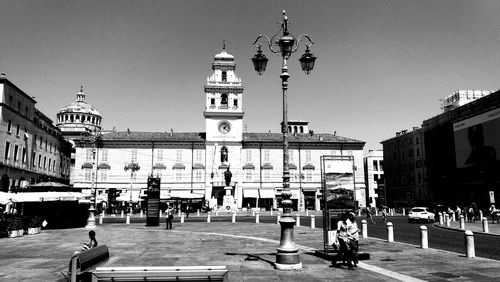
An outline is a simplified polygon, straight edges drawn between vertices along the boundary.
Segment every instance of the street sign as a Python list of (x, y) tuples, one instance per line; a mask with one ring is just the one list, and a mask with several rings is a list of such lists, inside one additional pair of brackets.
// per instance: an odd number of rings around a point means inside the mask
[(489, 191), (490, 203), (493, 204), (495, 203), (495, 198), (494, 191)]
[(148, 177), (147, 196), (147, 213), (146, 211), (147, 217), (146, 226), (159, 226), (160, 196), (160, 186), (161, 180), (160, 178)]

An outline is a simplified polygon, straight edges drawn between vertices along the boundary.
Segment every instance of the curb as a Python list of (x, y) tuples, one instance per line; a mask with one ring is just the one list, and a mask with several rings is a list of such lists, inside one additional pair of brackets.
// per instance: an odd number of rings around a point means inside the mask
[[(464, 229), (464, 230), (457, 228), (449, 227), (442, 225), (441, 225), (438, 223), (434, 223), (433, 225), (434, 227), (448, 230), (458, 232), (466, 232), (464, 231), (469, 229)], [(500, 237), (500, 234), (496, 233), (488, 233), (480, 231), (473, 231), (471, 230), (474, 234), (478, 234), (491, 236), (495, 236)]]

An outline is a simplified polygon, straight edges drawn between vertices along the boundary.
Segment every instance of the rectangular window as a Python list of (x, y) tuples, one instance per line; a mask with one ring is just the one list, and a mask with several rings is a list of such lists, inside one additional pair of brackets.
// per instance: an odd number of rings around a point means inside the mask
[(181, 161), (182, 163), (182, 150), (178, 149), (177, 151), (176, 149), (176, 162), (180, 163)]
[(195, 172), (195, 177), (196, 181), (202, 181), (202, 171), (201, 169), (197, 169)]
[(39, 147), (42, 148), (43, 148), (43, 140), (42, 139), (44, 138), (40, 137), (39, 142)]
[(306, 150), (306, 156), (305, 161), (309, 163), (310, 161), (311, 163), (311, 152), (310, 150)]
[(312, 172), (310, 171), (306, 171), (305, 173), (305, 177), (307, 182), (312, 182)]
[(377, 160), (373, 160), (373, 169), (374, 171), (378, 171), (378, 164)]
[(53, 172), (57, 171), (56, 170), (56, 160), (53, 160), (53, 164), (52, 169), (53, 167)]
[(270, 170), (264, 170), (263, 173), (263, 180), (266, 181), (270, 181)]
[(268, 149), (265, 149), (263, 153), (264, 153), (263, 160), (263, 162), (268, 163), (269, 161), (269, 157), (270, 153)]
[(175, 173), (176, 181), (179, 182), (182, 180), (182, 171), (180, 170), (176, 170)]
[(48, 164), (48, 171), (50, 172), (52, 166), (51, 165), (52, 162), (50, 158), (49, 157)]
[(19, 149), (18, 145), (15, 145), (14, 147), (14, 151), (13, 158), (16, 163), (18, 160), (18, 155)]
[(251, 181), (252, 179), (252, 175), (253, 171), (251, 169), (247, 169), (245, 173), (246, 175), (246, 181)]
[(42, 155), (39, 155), (38, 158), (38, 167), (41, 168), (42, 168)]
[(32, 158), (32, 163), (31, 161), (32, 168), (35, 168), (36, 166), (35, 162), (36, 160), (36, 153), (33, 153)]
[(247, 150), (246, 153), (246, 161), (247, 163), (251, 163), (252, 161), (252, 152), (251, 150)]
[(20, 136), (20, 126), (18, 123), (16, 126), (16, 136)]
[(49, 143), (49, 152), (52, 153), (52, 143)]
[(9, 119), (8, 121), (7, 132), (10, 133), (11, 133), (12, 123)]
[(131, 161), (136, 162), (137, 160), (137, 149), (133, 149), (131, 153)]
[(93, 159), (93, 152), (91, 151), (94, 151), (90, 148), (87, 148), (86, 151), (86, 160), (87, 162), (91, 162)]
[(379, 163), (379, 171), (383, 171), (383, 160), (380, 160)]
[(415, 145), (416, 143), (418, 146), (419, 142), (419, 137), (416, 137)]
[(46, 139), (44, 142), (45, 151), (47, 151), (48, 147), (48, 143)]
[(4, 160), (8, 160), (10, 157), (10, 147), (11, 143), (8, 141), (6, 141), (4, 156)]
[(47, 167), (47, 158), (45, 155), (43, 163), (43, 169), (46, 169)]
[(211, 106), (215, 106), (215, 98), (211, 98), (210, 100), (210, 104)]
[(108, 162), (108, 150), (106, 149), (102, 149), (101, 152), (101, 158), (102, 162)]
[(420, 149), (418, 148), (416, 148), (416, 156), (419, 157), (420, 155)]
[(238, 100), (236, 99), (234, 99), (233, 102), (234, 107), (238, 107)]
[(100, 172), (100, 180), (103, 181), (107, 181), (108, 171), (107, 169), (101, 169)]
[(157, 150), (157, 161), (159, 162), (163, 162), (163, 150), (161, 149), (159, 150)]
[(17, 110), (20, 114), (21, 110), (21, 103), (19, 100), (17, 103)]
[(202, 160), (202, 150), (198, 150), (200, 149), (196, 150), (196, 162), (201, 162)]
[(293, 150), (289, 150), (289, 162), (294, 162), (294, 151)]
[(92, 170), (90, 169), (85, 169), (85, 181), (91, 181), (92, 174)]

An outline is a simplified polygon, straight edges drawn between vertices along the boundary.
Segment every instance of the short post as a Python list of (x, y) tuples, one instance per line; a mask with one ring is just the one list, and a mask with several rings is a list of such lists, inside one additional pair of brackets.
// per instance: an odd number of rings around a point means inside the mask
[(444, 214), (445, 224), (446, 227), (450, 227), (450, 218), (448, 214)]
[(306, 209), (306, 216), (309, 216), (309, 211), (310, 210)]
[(236, 223), (236, 212), (233, 212), (232, 215), (232, 223)]
[(379, 214), (378, 208), (375, 208), (375, 216), (378, 216)]
[(452, 221), (455, 222), (456, 221), (456, 217), (455, 213), (452, 213)]
[(479, 214), (479, 218), (481, 222), (483, 219), (483, 213), (480, 209)]
[(439, 212), (438, 214), (439, 220), (439, 224), (442, 225), (443, 225), (444, 221), (443, 219), (443, 215), (442, 212)]
[(198, 218), (200, 215), (200, 211), (201, 210), (197, 209), (197, 214)]
[(209, 211), (207, 214), (207, 223), (210, 223), (211, 222), (210, 213)]
[(406, 212), (405, 208), (403, 208), (402, 211), (402, 215), (405, 216)]
[(298, 214), (296, 214), (296, 226), (298, 227), (302, 226), (300, 224), (300, 215)]
[(362, 230), (362, 238), (368, 238), (367, 231), (367, 221), (363, 219), (361, 222)]
[(140, 212), (140, 216), (142, 219), (143, 215), (143, 210), (141, 208)]
[(99, 224), (102, 225), (103, 223), (103, 215), (101, 214), (99, 218)]
[(469, 230), (466, 230), (464, 234), (465, 234), (465, 238), (466, 256), (468, 258), (474, 258), (475, 256), (474, 237), (473, 232)]
[(393, 228), (393, 224), (390, 222), (388, 222), (387, 225), (387, 242), (394, 242)]
[(277, 224), (279, 224), (280, 218), (280, 214), (281, 213), (277, 212)]
[(181, 213), (180, 223), (184, 223), (184, 221), (185, 213)]
[(428, 247), (428, 234), (427, 227), (423, 225), (421, 226), (420, 227), (421, 248), (423, 249), (427, 249)]
[(362, 216), (361, 215), (361, 209), (358, 209), (358, 217)]
[(255, 223), (260, 223), (260, 218), (259, 211), (256, 211), (255, 214)]
[(315, 215), (310, 215), (311, 221), (311, 229), (315, 229)]
[(105, 215), (105, 213), (104, 209), (101, 213), (101, 214), (104, 218)]
[(273, 209), (271, 207), (270, 212), (270, 216), (273, 216)]
[(215, 215), (218, 216), (219, 215), (219, 211), (217, 209)]
[(163, 217), (163, 213), (161, 209), (159, 211), (159, 216), (160, 218)]
[(181, 216), (181, 210), (179, 208), (178, 215), (180, 218)]
[(393, 216), (394, 216), (394, 210), (396, 209), (393, 208), (391, 209), (390, 210), (390, 215)]
[(255, 211), (256, 210), (252, 209), (252, 216), (255, 216)]
[(489, 229), (488, 222), (487, 218), (483, 218), (482, 220), (483, 232), (488, 233), (489, 233)]
[(122, 219), (124, 216), (124, 211), (122, 209), (121, 214)]
[(131, 214), (127, 213), (126, 218), (126, 224), (130, 224), (130, 215)]
[(459, 225), (461, 230), (464, 230), (465, 228), (465, 220), (463, 215), (460, 215), (459, 218), (460, 222)]

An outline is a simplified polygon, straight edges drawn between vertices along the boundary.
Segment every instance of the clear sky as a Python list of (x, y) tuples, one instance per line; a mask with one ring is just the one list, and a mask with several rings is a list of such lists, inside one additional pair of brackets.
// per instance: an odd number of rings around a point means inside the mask
[(276, 1), (258, 0), (238, 1), (206, 0), (176, 1), (140, 1), (0, 0), (0, 71), (6, 73), (9, 80), (38, 101), (37, 108), (55, 120), (58, 110), (75, 101), (81, 84), (88, 100), (103, 116), (103, 129), (142, 131), (205, 131), (203, 86), (211, 72), (213, 57), (222, 50), (222, 41), (226, 39), (227, 51), (235, 56), (238, 74), (245, 87), (243, 104), (248, 132), (279, 132), (282, 115), (281, 101), (280, 56), (265, 52), (270, 60), (267, 71), (261, 76), (256, 75), (250, 60), (256, 50), (251, 44), (260, 33), (274, 35), (285, 8), (295, 36), (307, 32), (315, 42), (311, 50), (318, 58), (313, 71), (309, 76), (300, 71), (298, 59), (305, 48), (294, 54), (289, 63), (290, 76), (288, 98), (289, 119), (308, 120), (314, 132), (331, 133), (366, 141), (366, 149), (381, 149), (380, 142), (395, 136), (395, 132), (421, 125), (422, 120), (440, 114), (440, 99), (459, 89), (482, 89), (495, 90), (499, 88), (500, 44), (500, 0), (348, 0)]

